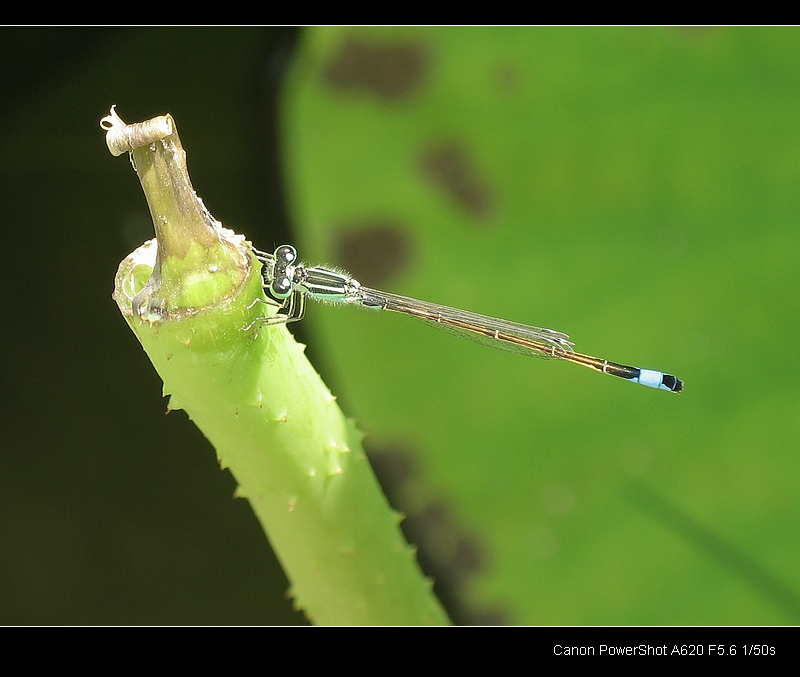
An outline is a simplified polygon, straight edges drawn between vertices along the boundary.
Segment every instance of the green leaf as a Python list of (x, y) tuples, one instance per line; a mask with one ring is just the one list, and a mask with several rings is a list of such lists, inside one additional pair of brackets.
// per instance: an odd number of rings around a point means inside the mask
[(535, 624), (785, 624), (800, 619), (798, 569), (798, 365), (778, 347), (799, 331), (796, 308), (800, 199), (797, 183), (800, 32), (795, 29), (563, 28), (318, 28), (306, 33), (286, 94), (285, 144), (301, 258), (343, 265), (365, 285), (569, 333), (580, 351), (675, 374), (686, 381), (680, 398), (631, 385), (561, 363), (528, 360), (469, 344), (400, 317), (325, 307), (307, 309), (310, 336), (377, 456), (403, 458), (404, 474), (392, 502), (416, 520), (415, 538), (438, 581), (456, 591), (460, 623), (492, 618)]

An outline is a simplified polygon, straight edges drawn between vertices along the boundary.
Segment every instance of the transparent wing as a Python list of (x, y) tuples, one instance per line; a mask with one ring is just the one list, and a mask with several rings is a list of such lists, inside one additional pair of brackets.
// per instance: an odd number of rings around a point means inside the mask
[(360, 301), (363, 306), (388, 310), (410, 316), (450, 333), (487, 346), (519, 354), (547, 359), (562, 359), (573, 351), (568, 335), (561, 332), (508, 321), (441, 305), (418, 300), (373, 289), (360, 287)]

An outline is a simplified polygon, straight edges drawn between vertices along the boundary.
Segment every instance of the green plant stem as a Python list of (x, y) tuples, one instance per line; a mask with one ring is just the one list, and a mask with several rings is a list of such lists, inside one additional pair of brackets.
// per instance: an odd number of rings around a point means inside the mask
[(360, 433), (342, 411), (284, 325), (244, 330), (270, 307), (252, 301), (263, 296), (259, 266), (247, 241), (216, 222), (193, 192), (173, 119), (167, 115), (138, 125), (125, 125), (113, 112), (102, 121), (112, 153), (130, 152), (152, 214), (157, 237), (132, 253), (120, 264), (113, 297), (162, 378), (172, 409), (183, 408), (216, 448), (221, 467), (229, 469), (239, 484), (238, 494), (250, 502), (290, 580), (296, 604), (317, 624), (445, 624), (447, 619), (399, 528), (399, 515), (389, 507), (363, 451)]

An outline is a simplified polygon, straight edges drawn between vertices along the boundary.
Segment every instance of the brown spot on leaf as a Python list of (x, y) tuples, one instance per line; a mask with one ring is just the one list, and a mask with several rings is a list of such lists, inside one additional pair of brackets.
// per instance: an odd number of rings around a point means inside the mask
[(488, 182), (483, 176), (466, 146), (457, 142), (445, 142), (433, 146), (423, 152), (420, 165), (423, 175), (439, 189), (474, 216), (484, 218), (490, 215), (493, 205), (493, 197)]
[(379, 287), (385, 286), (398, 271), (408, 266), (412, 258), (412, 243), (401, 223), (387, 218), (378, 218), (374, 220), (345, 225), (341, 227), (334, 245), (335, 249), (336, 262), (350, 272), (364, 284)]
[(513, 92), (519, 89), (521, 85), (521, 76), (518, 68), (509, 63), (505, 63), (498, 66), (493, 73), (493, 79), (496, 86), (503, 92)]
[(436, 561), (437, 567), (450, 569), (451, 573), (459, 582), (465, 580), (473, 573), (482, 569), (483, 560), (477, 544), (458, 532), (452, 513), (448, 506), (441, 502), (434, 502), (427, 505), (421, 512), (408, 519), (408, 530), (413, 531), (416, 543), (423, 543), (434, 547), (430, 549), (431, 555)]
[(412, 450), (399, 445), (386, 445), (378, 447), (370, 446), (368, 455), (373, 469), (385, 492), (396, 494), (405, 485), (415, 479), (418, 472), (416, 457)]
[(409, 41), (393, 44), (379, 44), (371, 43), (355, 37), (350, 37), (342, 45), (332, 61), (323, 72), (323, 80), (332, 87), (347, 90), (361, 90), (366, 91), (386, 100), (393, 101), (409, 96), (417, 88), (427, 72), (429, 60), (428, 51), (423, 43)]
[(508, 622), (508, 616), (498, 609), (482, 609), (471, 606), (465, 597), (465, 589), (471, 577), (486, 567), (486, 557), (481, 543), (468, 533), (448, 504), (443, 501), (427, 495), (417, 462), (418, 454), (414, 449), (399, 443), (377, 446), (372, 445), (367, 449), (371, 464), (392, 506), (407, 515), (401, 527), (409, 543), (417, 546), (417, 556), (421, 569), (434, 580), (434, 591), (454, 623), (461, 625), (494, 625)]

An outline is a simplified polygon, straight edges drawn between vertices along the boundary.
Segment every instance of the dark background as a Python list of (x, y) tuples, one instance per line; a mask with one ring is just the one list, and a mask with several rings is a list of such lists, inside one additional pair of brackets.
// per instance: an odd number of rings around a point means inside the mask
[(213, 449), (184, 414), (164, 416), (167, 401), (159, 398), (160, 382), (110, 299), (118, 261), (152, 234), (146, 203), (127, 159), (109, 155), (98, 122), (114, 103), (130, 123), (168, 112), (175, 115), (184, 144), (192, 148), (189, 163), (195, 186), (213, 213), (225, 214), (225, 222), (243, 224), (255, 239), (288, 241), (279, 170), (275, 98), (299, 31), (291, 28), (7, 28), (0, 30), (0, 160), (4, 250), (2, 273), (3, 448), (0, 476), (0, 624), (100, 624), (303, 623), (284, 596), (288, 585), (246, 501), (232, 500), (235, 483), (216, 463)]

